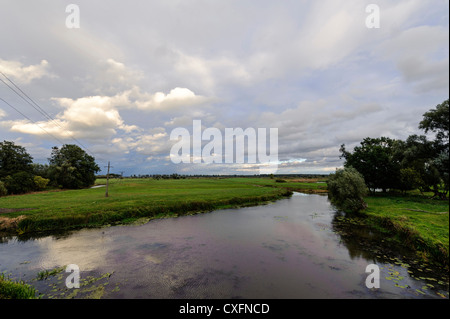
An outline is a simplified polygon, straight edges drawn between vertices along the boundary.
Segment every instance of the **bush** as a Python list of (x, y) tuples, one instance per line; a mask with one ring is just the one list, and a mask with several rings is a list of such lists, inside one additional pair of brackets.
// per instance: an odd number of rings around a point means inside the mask
[(37, 190), (44, 190), (47, 186), (50, 181), (49, 179), (44, 178), (40, 176), (34, 176), (34, 182), (36, 191)]
[(0, 197), (2, 196), (6, 196), (8, 192), (7, 193), (7, 189), (5, 185), (1, 180), (0, 183)]
[(33, 175), (27, 172), (19, 172), (8, 176), (4, 179), (5, 185), (7, 189), (10, 194), (20, 194), (29, 192), (33, 190), (35, 186), (34, 183)]
[(328, 180), (328, 196), (332, 204), (336, 206), (337, 208), (346, 212), (359, 212), (368, 207), (364, 199), (368, 192), (368, 189), (362, 176), (357, 170), (351, 167), (342, 169), (338, 169), (335, 174), (331, 174)]
[(36, 293), (36, 289), (31, 286), (21, 281), (19, 282), (12, 281), (3, 274), (0, 274), (0, 299), (35, 299)]

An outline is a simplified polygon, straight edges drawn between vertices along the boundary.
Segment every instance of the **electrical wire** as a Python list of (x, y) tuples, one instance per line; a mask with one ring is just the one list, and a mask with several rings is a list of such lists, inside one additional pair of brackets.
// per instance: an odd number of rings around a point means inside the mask
[(27, 116), (20, 111), (12, 105), (6, 101), (2, 98), (0, 96), (0, 100), (9, 106), (24, 117), (33, 123), (41, 129), (46, 133), (52, 137), (60, 143), (63, 144), (65, 144), (49, 132), (42, 127), (37, 123)]
[[(15, 88), (20, 91), (24, 95), (22, 95), (13, 88), (10, 85), (0, 78), (1, 83), (2, 82), (15, 93), (31, 106), (42, 115), (50, 121), (58, 126), (63, 130), (68, 133), (69, 137), (73, 140), (80, 146), (88, 153), (92, 155), (90, 151), (79, 141), (74, 137), (65, 129), (38, 104), (17, 85), (8, 77), (1, 71), (0, 72)], [(17, 111), (24, 116), (24, 114), (13, 107)], [(26, 117), (28, 119), (37, 125), (37, 123)], [(2, 99), (7, 104), (12, 107), (11, 105)], [(59, 142), (63, 144), (65, 143)]]

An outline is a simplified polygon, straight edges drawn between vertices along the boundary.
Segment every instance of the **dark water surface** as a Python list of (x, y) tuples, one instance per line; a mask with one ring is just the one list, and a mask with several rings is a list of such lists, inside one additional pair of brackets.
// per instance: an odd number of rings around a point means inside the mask
[[(15, 237), (3, 240), (0, 244), (0, 271), (17, 280), (22, 280), (36, 287), (42, 298), (267, 298), (299, 299), (310, 298), (448, 298), (448, 275), (432, 265), (420, 264), (411, 253), (388, 245), (386, 240), (369, 231), (356, 220), (347, 218), (335, 212), (325, 196), (297, 194), (268, 205), (247, 208), (224, 210), (192, 216), (155, 220), (144, 224), (80, 230), (63, 235), (55, 235), (22, 241)], [(64, 283), (68, 275), (63, 268), (70, 264), (78, 265), (81, 277), (81, 288), (68, 289)], [(365, 271), (368, 264), (376, 264), (380, 270), (380, 289), (367, 288), (365, 282), (368, 275)], [(46, 279), (37, 280), (38, 272), (55, 269)]]

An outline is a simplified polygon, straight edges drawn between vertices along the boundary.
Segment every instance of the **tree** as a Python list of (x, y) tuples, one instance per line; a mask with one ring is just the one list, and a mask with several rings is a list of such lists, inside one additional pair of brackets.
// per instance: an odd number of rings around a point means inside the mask
[(15, 143), (8, 141), (0, 142), (0, 179), (3, 179), (8, 176), (20, 172), (32, 172), (32, 162), (33, 158), (27, 153), (25, 148), (21, 146), (13, 144)]
[(2, 196), (6, 196), (8, 192), (5, 185), (4, 186), (4, 182), (0, 181), (0, 197)]
[(20, 194), (32, 191), (36, 188), (35, 187), (33, 176), (30, 172), (20, 171), (6, 177), (4, 181), (6, 188), (10, 194)]
[(440, 175), (437, 169), (433, 164), (433, 159), (438, 155), (434, 147), (434, 143), (425, 136), (423, 135), (411, 135), (406, 139), (405, 145), (404, 156), (402, 160), (402, 165), (403, 169), (411, 168), (418, 174), (418, 187), (421, 192), (426, 192), (431, 191), (434, 189), (439, 191), (439, 185), (441, 181)]
[(423, 119), (418, 126), (427, 133), (435, 133), (434, 140), (430, 140), (425, 136), (412, 135), (407, 138), (406, 144), (405, 155), (403, 161), (403, 166), (412, 168), (420, 175), (420, 189), (423, 191), (433, 191), (435, 197), (445, 199), (449, 190), (449, 101), (448, 99), (423, 115)]
[(0, 143), (0, 179), (4, 181), (4, 186), (10, 194), (21, 194), (33, 190), (33, 189), (32, 158), (26, 151), (24, 147), (14, 144), (14, 142), (4, 141)]
[(434, 166), (439, 173), (439, 175), (443, 184), (443, 189), (439, 192), (435, 192), (435, 194), (443, 199), (445, 199), (449, 191), (449, 152), (447, 151), (441, 151), (438, 156), (434, 158), (431, 162), (431, 165)]
[(401, 159), (403, 154), (398, 150), (404, 149), (404, 143), (399, 140), (395, 140), (387, 137), (373, 138), (368, 137), (363, 140), (360, 145), (355, 147), (352, 154), (345, 149), (345, 144), (341, 145), (340, 151), (342, 152), (341, 158), (345, 158), (345, 167), (352, 167), (362, 174), (367, 185), (372, 192), (377, 188), (382, 189), (385, 193), (388, 188), (396, 188), (398, 185)]
[(368, 207), (364, 199), (367, 194), (368, 190), (363, 177), (357, 170), (351, 167), (347, 167), (343, 169), (339, 169), (333, 174), (331, 174), (328, 180), (328, 195), (330, 202), (338, 208), (346, 212), (358, 212), (363, 210)]
[(449, 131), (450, 123), (449, 100), (447, 100), (436, 106), (436, 108), (428, 111), (423, 116), (423, 120), (419, 123), (419, 128), (424, 130), (426, 133), (431, 132), (435, 133), (435, 139), (433, 143), (434, 155), (428, 164), (434, 168), (439, 174), (439, 176), (443, 185), (443, 189), (441, 191), (437, 185), (433, 185), (435, 196), (438, 196), (445, 199), (449, 190)]
[(95, 181), (95, 173), (99, 171), (100, 169), (96, 163), (94, 157), (90, 156), (86, 152), (76, 145), (66, 144), (60, 149), (57, 147), (53, 147), (51, 157), (49, 160), (51, 173), (50, 174), (53, 180), (60, 186), (64, 188), (77, 189), (92, 186)]
[(399, 189), (405, 193), (405, 192), (409, 190), (413, 190), (421, 187), (423, 183), (422, 179), (421, 179), (420, 175), (415, 169), (408, 167), (409, 168), (404, 168), (400, 169)]
[(447, 149), (448, 153), (449, 139), (449, 128), (450, 124), (449, 113), (449, 100), (447, 100), (442, 103), (436, 106), (436, 108), (424, 113), (423, 118), (419, 125), (419, 128), (424, 130), (426, 134), (430, 131), (436, 133), (436, 143), (443, 148), (443, 150)]
[(33, 170), (33, 174), (37, 176), (40, 176), (44, 178), (49, 179), (50, 177), (50, 166), (47, 164), (34, 163), (32, 164)]

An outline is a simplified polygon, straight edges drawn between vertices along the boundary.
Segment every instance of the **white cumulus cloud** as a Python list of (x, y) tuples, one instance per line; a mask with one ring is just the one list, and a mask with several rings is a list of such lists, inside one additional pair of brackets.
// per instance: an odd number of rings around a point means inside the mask
[(12, 60), (4, 60), (0, 58), (0, 71), (13, 80), (18, 82), (27, 84), (28, 83), (35, 79), (39, 79), (45, 76), (54, 76), (49, 71), (49, 62), (43, 59), (39, 64), (29, 65), (24, 65), (21, 62)]

